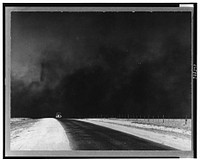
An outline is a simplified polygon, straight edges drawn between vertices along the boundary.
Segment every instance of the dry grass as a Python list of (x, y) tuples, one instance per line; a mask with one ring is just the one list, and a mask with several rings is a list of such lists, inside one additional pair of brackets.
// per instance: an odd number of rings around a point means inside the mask
[[(186, 124), (185, 119), (164, 119), (164, 121), (163, 123), (163, 119), (121, 119), (121, 120), (130, 122), (135, 123), (147, 124), (151, 125), (162, 126), (174, 128), (182, 129), (190, 131), (191, 129), (191, 119), (187, 119), (187, 123)], [(119, 118), (118, 120), (120, 120)]]

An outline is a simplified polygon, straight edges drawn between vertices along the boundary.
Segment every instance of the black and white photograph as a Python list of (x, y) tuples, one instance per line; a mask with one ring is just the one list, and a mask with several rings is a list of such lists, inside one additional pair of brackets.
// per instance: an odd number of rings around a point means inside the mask
[(5, 125), (5, 157), (85, 157), (174, 157), (193, 158), (195, 155), (196, 109), (195, 105), (196, 57), (194, 33), (195, 23), (194, 4), (179, 5), (178, 7), (151, 7), (117, 6), (82, 6), (77, 4), (73, 6), (65, 6), (5, 6), (5, 35), (4, 39), (5, 43), (5, 105), (4, 109)]

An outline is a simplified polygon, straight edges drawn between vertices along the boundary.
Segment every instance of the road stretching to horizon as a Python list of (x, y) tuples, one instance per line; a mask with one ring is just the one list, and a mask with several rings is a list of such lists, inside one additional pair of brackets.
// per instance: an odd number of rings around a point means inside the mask
[(128, 134), (104, 127), (76, 120), (70, 119), (66, 119), (62, 118), (64, 119), (59, 119), (60, 122), (64, 128), (69, 140), (71, 149), (74, 150), (174, 150), (173, 148), (160, 144), (147, 140), (142, 139), (138, 137)]

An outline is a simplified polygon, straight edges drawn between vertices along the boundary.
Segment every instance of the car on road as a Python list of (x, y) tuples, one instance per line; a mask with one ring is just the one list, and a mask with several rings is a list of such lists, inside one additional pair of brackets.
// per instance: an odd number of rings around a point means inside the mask
[(56, 118), (62, 118), (61, 112), (57, 112), (56, 114)]

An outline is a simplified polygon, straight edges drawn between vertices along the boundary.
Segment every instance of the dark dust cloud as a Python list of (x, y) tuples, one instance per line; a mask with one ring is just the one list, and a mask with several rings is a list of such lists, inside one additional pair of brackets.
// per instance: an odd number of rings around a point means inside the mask
[(139, 116), (148, 116), (185, 117), (191, 115), (191, 26), (191, 16), (189, 12), (134, 12), (36, 12), (12, 12), (11, 19), (11, 117), (54, 117), (57, 111), (62, 112), (63, 117), (88, 117), (105, 116), (110, 117), (122, 115)]

